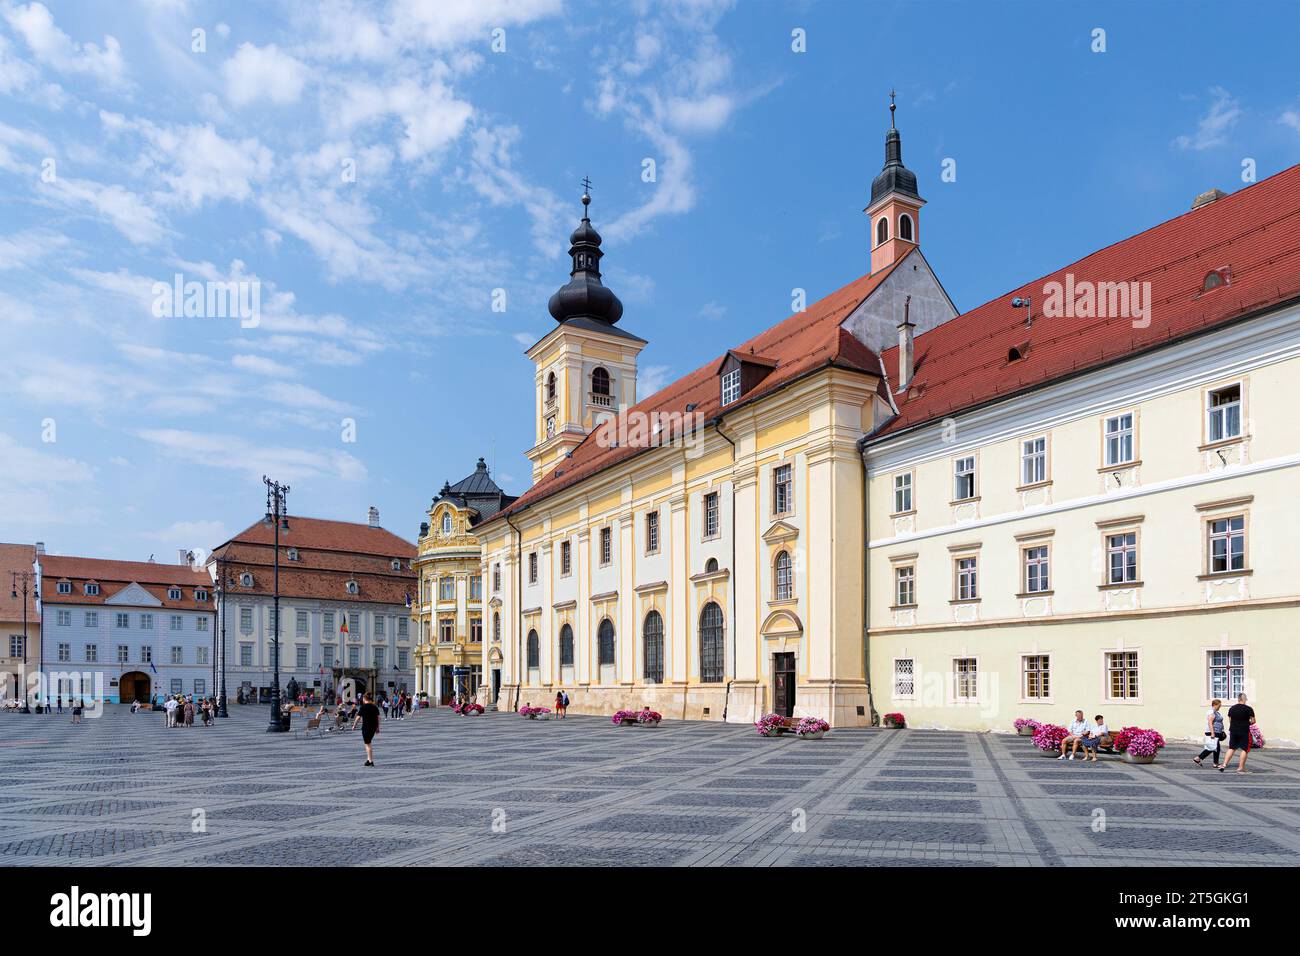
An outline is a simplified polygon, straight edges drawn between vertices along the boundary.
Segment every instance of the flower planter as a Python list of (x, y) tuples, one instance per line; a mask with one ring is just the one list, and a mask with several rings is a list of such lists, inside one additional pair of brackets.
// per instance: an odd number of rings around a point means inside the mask
[(1038, 748), (1038, 753), (1042, 756), (1055, 758), (1060, 756), (1060, 749), (1045, 750), (1041, 748)]
[(1150, 764), (1155, 761), (1156, 755), (1152, 754), (1143, 756), (1136, 755), (1126, 750), (1123, 755), (1125, 762), (1136, 764)]
[(1036, 729), (1030, 726), (1026, 726), (1021, 728), (1017, 731), (1018, 735), (1032, 737)]
[(820, 739), (825, 735), (825, 731), (819, 731), (821, 730), (798, 735), (803, 739)]
[(660, 720), (649, 720), (645, 721), (639, 721), (637, 722), (639, 726), (650, 727), (656, 727), (660, 724)]
[(885, 720), (883, 726), (888, 729), (904, 729), (905, 725), (904, 723), (900, 723), (892, 720)]

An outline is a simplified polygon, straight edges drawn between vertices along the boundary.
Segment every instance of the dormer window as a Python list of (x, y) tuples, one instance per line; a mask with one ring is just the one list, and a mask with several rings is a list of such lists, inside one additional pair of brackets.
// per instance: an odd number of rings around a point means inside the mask
[(90, 582), (84, 585), (84, 594), (87, 596), (98, 596), (100, 593), (100, 586), (96, 583)]
[(244, 587), (253, 587), (254, 583), (254, 578), (252, 574), (248, 572), (244, 572), (240, 574), (239, 581), (240, 585)]
[(287, 560), (295, 562), (299, 560), (299, 553), (297, 548), (288, 548), (286, 554)]
[(738, 367), (722, 375), (721, 386), (721, 404), (726, 405), (739, 399), (741, 392), (741, 369)]
[(168, 599), (171, 600), (177, 601), (182, 599), (182, 592), (180, 588), (169, 588), (168, 593)]
[(346, 590), (348, 594), (355, 595), (359, 593), (359, 584), (354, 580), (349, 580), (346, 584)]
[(58, 594), (71, 595), (73, 589), (72, 582), (68, 581), (58, 581), (56, 590)]
[(195, 600), (198, 602), (206, 602), (208, 599), (208, 591), (204, 589), (197, 589), (195, 592)]
[(444, 535), (451, 534), (453, 529), (453, 522), (451, 514), (448, 512), (442, 516), (442, 532)]
[(1224, 285), (1228, 284), (1230, 280), (1230, 271), (1226, 268), (1212, 270), (1206, 274), (1203, 280), (1202, 293), (1205, 293)]
[(400, 559), (393, 559), (390, 566), (393, 571), (400, 571), (402, 567)]

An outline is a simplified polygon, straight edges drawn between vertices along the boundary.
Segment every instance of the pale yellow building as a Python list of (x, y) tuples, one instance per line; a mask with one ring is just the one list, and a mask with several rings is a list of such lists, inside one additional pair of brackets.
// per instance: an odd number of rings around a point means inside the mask
[(480, 544), (474, 526), (513, 501), (492, 481), (485, 460), (480, 458), (473, 473), (452, 486), (446, 482), (428, 511), (428, 522), (423, 524), (414, 565), (418, 580), (418, 595), (410, 610), (417, 641), (415, 652), (416, 697), (429, 701), (430, 706), (445, 705), (455, 698), (481, 698), (489, 692), (484, 689), (484, 618)]
[(872, 271), (631, 407), (641, 338), (617, 328), (623, 306), (600, 282), (600, 238), (586, 217), (572, 238), (573, 276), (549, 303), (558, 325), (527, 352), (537, 367), (533, 488), (479, 527), (491, 631), (483, 664), (501, 688), (501, 705), (549, 704), (563, 688), (579, 713), (648, 705), (670, 717), (751, 721), (767, 711), (861, 725), (901, 710), (913, 726), (1008, 730), (1017, 716), (1062, 722), (1078, 707), (1116, 727), (1142, 723), (1173, 737), (1198, 737), (1208, 700), (1245, 691), (1259, 706), (1261, 727), (1277, 741), (1300, 740), (1300, 715), (1287, 707), (1281, 689), (1300, 678), (1300, 658), (1289, 648), (1300, 599), (1291, 544), (1299, 527), (1300, 432), (1284, 388), (1300, 368), (1300, 167), (1231, 195), (1207, 193), (1193, 210), (959, 316), (919, 249), (921, 198), (892, 124), (870, 202)]
[[(886, 228), (875, 250), (875, 270), (636, 404), (636, 359), (646, 341), (617, 327), (623, 306), (600, 281), (600, 238), (586, 216), (571, 240), (572, 278), (549, 302), (557, 326), (527, 351), (536, 366), (535, 485), (512, 506), (479, 526), (491, 622), (486, 665), (502, 684), (501, 706), (550, 704), (560, 688), (569, 694), (574, 712), (603, 713), (646, 704), (670, 717), (753, 721), (766, 712), (823, 716), (838, 724), (866, 724), (871, 718), (865, 670), (863, 579), (864, 479), (856, 442), (891, 413), (878, 356), (896, 337), (894, 314), (905, 300), (916, 327), (930, 329), (956, 313), (916, 245), (918, 197), (914, 177), (887, 164), (871, 206), (908, 219), (903, 238)], [(901, 169), (896, 131), (886, 157)]]

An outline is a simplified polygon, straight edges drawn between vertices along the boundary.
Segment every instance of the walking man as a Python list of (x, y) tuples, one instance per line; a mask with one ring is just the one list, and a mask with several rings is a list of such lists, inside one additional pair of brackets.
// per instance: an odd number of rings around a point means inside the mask
[(1240, 751), (1237, 772), (1241, 774), (1249, 773), (1244, 769), (1251, 744), (1251, 728), (1256, 722), (1255, 712), (1247, 703), (1247, 696), (1243, 693), (1238, 696), (1238, 703), (1229, 708), (1228, 749), (1222, 764), (1218, 766), (1219, 772), (1223, 772), (1230, 763), (1234, 753)]
[(360, 722), (362, 730), (362, 737), (366, 755), (364, 766), (374, 766), (372, 743), (375, 736), (379, 732), (380, 716), (380, 710), (374, 703), (369, 693), (363, 695), (363, 700), (353, 724), (353, 730)]

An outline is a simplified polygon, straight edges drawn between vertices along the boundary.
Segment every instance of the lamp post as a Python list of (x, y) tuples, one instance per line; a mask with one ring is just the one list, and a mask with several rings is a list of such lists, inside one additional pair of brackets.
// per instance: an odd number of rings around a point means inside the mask
[(226, 570), (222, 561), (217, 559), (217, 597), (219, 609), (220, 629), (220, 636), (218, 673), (219, 677), (218, 691), (217, 714), (218, 718), (228, 718), (226, 683), (226, 618), (227, 614), (226, 595)]
[(264, 522), (272, 526), (274, 537), (273, 592), (273, 676), (270, 722), (266, 732), (288, 732), (288, 721), (281, 715), (280, 696), (280, 637), (279, 590), (278, 580), (279, 570), (279, 542), (281, 529), (288, 530), (287, 507), (286, 502), (290, 487), (263, 477), (267, 490), (267, 509)]
[(24, 712), (29, 711), (27, 660), (28, 652), (27, 615), (28, 599), (29, 593), (35, 594), (31, 573), (25, 570), (20, 572), (11, 570), (11, 594), (14, 599), (18, 598), (21, 590), (22, 600), (23, 629), (22, 642), (23, 664), (23, 688)]

